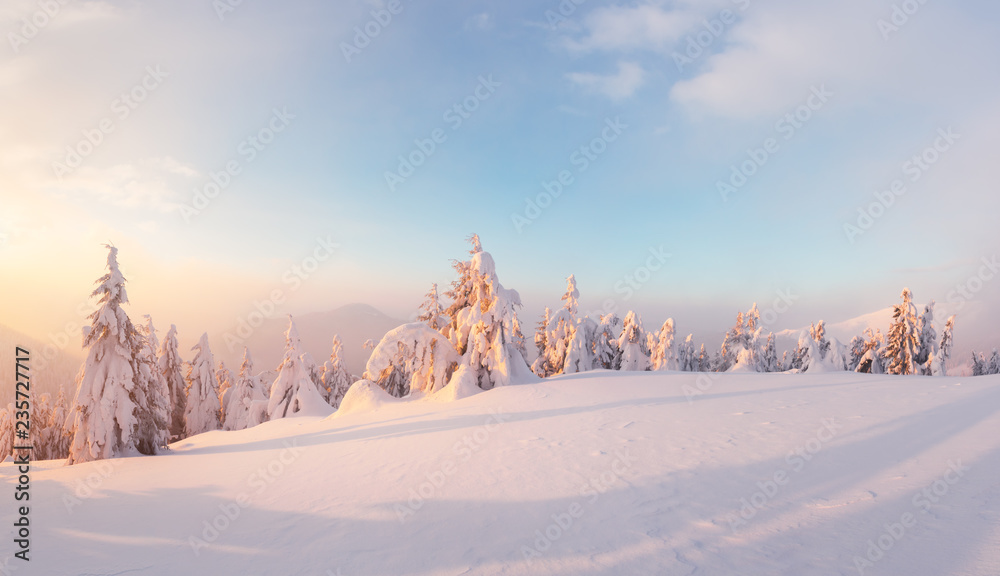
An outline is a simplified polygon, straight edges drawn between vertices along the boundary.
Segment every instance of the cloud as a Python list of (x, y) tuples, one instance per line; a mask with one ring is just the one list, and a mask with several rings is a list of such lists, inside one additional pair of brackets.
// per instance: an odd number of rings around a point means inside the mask
[(658, 5), (649, 3), (631, 7), (619, 6), (602, 7), (591, 11), (584, 19), (583, 26), (587, 34), (579, 39), (565, 39), (565, 46), (571, 50), (582, 52), (596, 51), (667, 50), (689, 29), (698, 21), (699, 13), (694, 9), (685, 7), (671, 10), (664, 9)]
[(491, 14), (483, 12), (485, 13), (477, 14), (467, 19), (464, 24), (465, 30), (487, 30), (493, 28), (493, 20)]
[(573, 73), (567, 74), (567, 78), (572, 82), (586, 89), (603, 95), (615, 101), (619, 101), (631, 97), (640, 86), (644, 83), (645, 73), (641, 66), (633, 62), (618, 62), (618, 73), (608, 76), (590, 73)]

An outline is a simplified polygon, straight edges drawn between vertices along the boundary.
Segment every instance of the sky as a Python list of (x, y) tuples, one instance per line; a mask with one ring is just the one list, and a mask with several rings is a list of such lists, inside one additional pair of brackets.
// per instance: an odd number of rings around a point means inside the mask
[(752, 0), (600, 2), (596, 0), (320, 1), (202, 0), (146, 1), (6, 0), (0, 11), (0, 216), (1, 324), (44, 340), (80, 324), (111, 242), (119, 248), (134, 320), (149, 312), (161, 329), (177, 323), (185, 349), (205, 330), (216, 340), (259, 307), (275, 315), (312, 313), (362, 301), (404, 320), (411, 317), (431, 283), (449, 284), (452, 260), (466, 255), (468, 234), (477, 233), (496, 260), (501, 281), (523, 295), (522, 322), (533, 324), (545, 306), (559, 306), (567, 275), (575, 273), (585, 310), (638, 310), (651, 328), (674, 316), (679, 330), (713, 342), (750, 303), (780, 310), (773, 328), (796, 328), (821, 318), (834, 322), (886, 308), (909, 286), (920, 303), (934, 299), (950, 313), (959, 312), (955, 337), (959, 348), (1000, 344), (988, 321), (1000, 313), (995, 261), (1000, 252), (995, 168), (1000, 145), (999, 5), (986, 1)]

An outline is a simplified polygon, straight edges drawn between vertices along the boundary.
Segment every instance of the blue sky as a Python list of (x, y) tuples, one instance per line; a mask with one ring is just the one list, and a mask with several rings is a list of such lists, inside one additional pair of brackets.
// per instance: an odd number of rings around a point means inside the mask
[[(152, 312), (161, 324), (175, 322), (187, 338), (226, 330), (275, 289), (287, 290), (280, 312), (304, 313), (363, 300), (403, 319), (412, 313), (430, 283), (451, 281), (449, 259), (464, 256), (466, 235), (476, 231), (497, 260), (502, 282), (522, 292), (524, 321), (533, 323), (545, 305), (557, 306), (568, 274), (576, 274), (587, 310), (611, 298), (621, 314), (634, 307), (654, 326), (673, 315), (680, 331), (710, 339), (730, 325), (737, 309), (773, 301), (781, 289), (800, 297), (775, 328), (797, 327), (816, 319), (841, 320), (886, 307), (909, 285), (919, 300), (949, 301), (949, 291), (976, 275), (981, 261), (1000, 252), (995, 174), (1000, 122), (997, 24), (1000, 7), (989, 2), (793, 1), (562, 2), (563, 19), (550, 25), (559, 1), (244, 2), (219, 16), (214, 2), (69, 2), (45, 18), (34, 1), (5, 2), (0, 21), (9, 43), (0, 50), (0, 200), (0, 266), (34, 278), (10, 288), (0, 311), (3, 323), (40, 337), (71, 322), (104, 263), (104, 241), (118, 244), (136, 313)], [(980, 319), (1000, 311), (999, 291), (988, 283), (960, 313), (968, 319), (965, 346), (997, 341)], [(898, 179), (908, 188), (852, 243), (843, 229)], [(724, 202), (717, 185), (771, 137), (778, 149)], [(384, 176), (437, 130), (446, 137), (424, 163), (392, 191)], [(53, 167), (106, 117), (114, 127), (72, 173), (58, 178)], [(565, 170), (574, 182), (529, 224), (518, 229), (511, 219)], [(241, 170), (201, 213), (186, 221), (181, 210), (233, 160)], [(320, 237), (340, 247), (293, 291), (281, 277), (315, 250)], [(661, 247), (672, 255), (628, 300), (617, 287)], [(295, 117), (250, 159), (239, 145), (268, 126), (277, 108)], [(625, 127), (582, 172), (573, 155), (615, 121)], [(934, 161), (915, 183), (902, 165), (937, 143)], [(150, 87), (123, 119), (114, 102), (144, 82)], [(366, 25), (379, 33), (348, 60), (342, 51)], [(777, 123), (794, 113), (810, 116), (788, 139)], [(476, 107), (460, 125), (444, 112), (465, 101)], [(706, 46), (679, 70), (675, 57), (700, 40)], [(814, 111), (801, 108), (820, 87), (830, 95)], [(486, 100), (474, 97), (483, 77), (496, 83)], [(391, 7), (398, 11), (384, 27), (371, 22)], [(939, 129), (960, 135), (942, 151)], [(46, 21), (33, 35), (22, 19)]]

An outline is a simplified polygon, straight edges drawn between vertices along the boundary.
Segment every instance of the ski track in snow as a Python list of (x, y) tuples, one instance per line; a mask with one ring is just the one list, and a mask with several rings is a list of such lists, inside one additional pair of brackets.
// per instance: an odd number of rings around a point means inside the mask
[[(819, 576), (859, 574), (854, 562), (905, 513), (917, 520), (864, 574), (997, 576), (1000, 566), (1000, 377), (958, 378), (900, 377), (842, 374), (725, 374), (698, 396), (692, 374), (603, 372), (553, 378), (535, 384), (504, 387), (449, 403), (426, 400), (386, 403), (371, 411), (326, 418), (291, 418), (236, 432), (211, 432), (176, 443), (168, 455), (115, 460), (110, 475), (99, 461), (68, 467), (57, 461), (33, 464), (31, 482), (32, 561), (13, 574), (82, 575), (478, 575), (718, 574)], [(915, 495), (933, 486), (946, 492), (925, 508), (914, 503)], [(942, 482), (951, 461), (968, 468), (953, 484)], [(9, 486), (16, 482), (15, 467), (5, 462), (0, 474)], [(13, 526), (13, 504), (2, 508), (4, 526)], [(192, 536), (206, 540), (196, 555)], [(770, 485), (783, 472), (784, 483)]]

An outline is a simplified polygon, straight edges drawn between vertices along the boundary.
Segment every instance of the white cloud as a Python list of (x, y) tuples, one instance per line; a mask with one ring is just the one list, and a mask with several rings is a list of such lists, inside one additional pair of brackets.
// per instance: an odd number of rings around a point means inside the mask
[(591, 11), (584, 19), (585, 37), (578, 39), (565, 39), (565, 46), (574, 51), (651, 50), (667, 50), (699, 19), (699, 13), (692, 9), (685, 8), (669, 10), (655, 4), (642, 4), (633, 7), (617, 6), (603, 7)]
[(610, 75), (602, 75), (590, 73), (573, 73), (567, 74), (567, 78), (574, 83), (586, 89), (603, 95), (613, 100), (618, 101), (632, 96), (639, 87), (644, 83), (645, 73), (641, 66), (633, 62), (618, 62), (618, 73)]
[(485, 13), (476, 14), (466, 20), (464, 26), (466, 30), (487, 30), (493, 27), (493, 20), (491, 14), (483, 12)]

